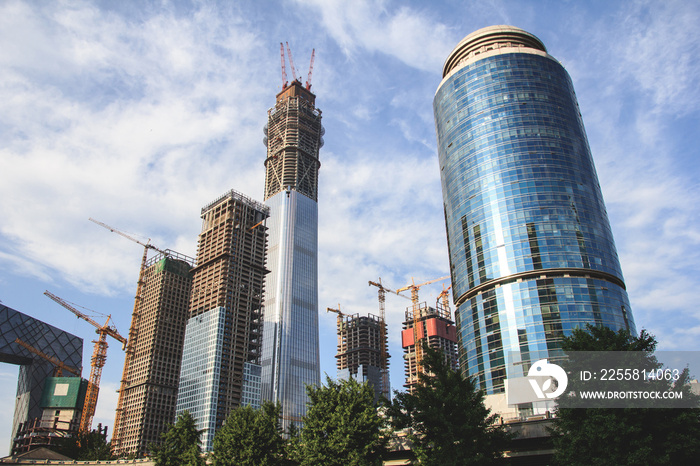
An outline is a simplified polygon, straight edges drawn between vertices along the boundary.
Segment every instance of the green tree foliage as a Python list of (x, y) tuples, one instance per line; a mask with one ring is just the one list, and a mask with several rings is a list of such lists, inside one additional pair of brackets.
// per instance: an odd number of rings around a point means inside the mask
[(425, 373), (418, 374), (420, 383), (415, 388), (413, 393), (397, 392), (388, 413), (391, 417), (393, 426), (398, 429), (409, 428), (408, 438), (413, 444), (412, 450), (421, 464), (446, 466), (453, 465), (490, 464), (496, 461), (507, 447), (511, 437), (500, 424), (495, 423), (497, 416), (484, 406), (485, 392), (477, 388), (475, 380), (451, 369), (447, 363), (442, 352), (424, 346), (424, 357), (422, 362)]
[(97, 430), (94, 430), (88, 433), (78, 433), (76, 436), (64, 439), (59, 444), (56, 451), (75, 460), (84, 461), (109, 460), (114, 458), (111, 453), (110, 443), (106, 442), (106, 431), (103, 433)]
[(327, 376), (325, 386), (315, 387), (306, 387), (310, 402), (298, 439), (296, 451), (296, 458), (301, 465), (348, 466), (380, 465), (384, 454), (386, 441), (385, 421), (380, 417), (374, 404), (374, 390), (367, 384), (358, 382), (352, 379), (335, 382)]
[[(567, 402), (563, 400), (557, 410), (553, 430), (556, 458), (560, 464), (575, 465), (649, 465), (696, 464), (700, 449), (700, 409), (678, 408), (567, 408)], [(643, 352), (644, 364), (649, 367), (661, 367), (654, 356), (657, 340), (643, 329), (638, 337), (625, 330), (616, 332), (605, 327), (589, 325), (586, 330), (576, 329), (571, 336), (564, 338), (562, 346), (565, 351), (634, 351)], [(684, 399), (693, 401), (697, 407), (698, 397), (692, 394), (687, 385), (689, 375), (686, 368), (677, 381), (657, 382), (666, 384), (665, 389), (673, 388), (682, 390)], [(569, 376), (569, 390), (576, 390), (577, 379)]]
[(218, 466), (239, 465), (262, 466), (284, 464), (286, 455), (285, 448), (286, 442), (283, 437), (279, 422), (281, 411), (281, 405), (265, 401), (259, 410), (248, 406), (234, 409), (229, 415), (224, 425), (216, 434), (214, 440), (213, 453), (214, 465)]
[(174, 465), (201, 466), (205, 466), (205, 461), (201, 454), (200, 439), (201, 431), (197, 430), (195, 420), (187, 410), (179, 415), (174, 425), (171, 425), (167, 431), (161, 434), (162, 441), (160, 445), (152, 445), (151, 447), (156, 466), (170, 466)]

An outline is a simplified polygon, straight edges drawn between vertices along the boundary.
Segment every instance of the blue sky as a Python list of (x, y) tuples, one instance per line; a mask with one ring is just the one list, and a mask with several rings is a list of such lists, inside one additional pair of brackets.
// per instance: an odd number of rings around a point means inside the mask
[[(321, 0), (213, 2), (70, 1), (28, 2), (5, 0), (0, 5), (0, 292), (3, 304), (85, 338), (85, 367), (92, 351), (93, 328), (41, 294), (46, 289), (73, 303), (111, 315), (124, 335), (128, 330), (142, 248), (86, 220), (92, 217), (165, 248), (195, 256), (201, 207), (232, 188), (261, 201), (265, 152), (262, 129), (281, 84), (279, 42), (289, 41), (298, 73), (305, 81), (312, 47), (317, 51), (312, 82), (327, 133), (321, 155), (319, 206), (319, 295), (322, 370), (335, 377), (335, 316), (324, 311), (340, 303), (343, 312), (377, 312), (376, 289), (366, 283), (379, 277), (394, 288), (447, 275), (448, 263), (432, 108), (443, 62), (460, 39), (479, 28), (496, 24), (512, 24), (537, 35), (572, 76), (607, 206), (637, 326), (657, 335), (660, 350), (699, 350), (700, 322), (699, 244), (700, 236), (697, 133), (700, 129), (700, 3), (680, 1), (435, 1), (361, 0), (350, 2)], [(119, 344), (111, 341), (95, 421), (112, 427), (123, 357)], [(399, 331), (408, 301), (388, 295), (392, 387), (404, 383)], [(0, 455), (8, 444), (18, 368), (0, 365), (0, 388), (4, 401), (0, 434)], [(438, 284), (421, 289), (421, 301), (434, 302), (442, 286)]]

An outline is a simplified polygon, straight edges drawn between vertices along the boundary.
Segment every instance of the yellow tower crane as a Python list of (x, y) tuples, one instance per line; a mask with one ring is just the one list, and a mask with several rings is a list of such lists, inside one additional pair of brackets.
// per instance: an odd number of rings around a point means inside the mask
[(42, 352), (31, 345), (25, 342), (18, 338), (16, 338), (15, 342), (29, 351), (34, 354), (41, 357), (56, 366), (55, 375), (57, 377), (62, 377), (62, 371), (70, 372), (78, 377), (82, 376), (81, 375), (81, 370), (67, 365), (53, 356), (50, 356)]
[(348, 315), (340, 311), (340, 306), (338, 303), (338, 309), (334, 309), (329, 307), (327, 308), (327, 312), (333, 312), (337, 314), (337, 323), (338, 331), (340, 330), (342, 322), (342, 318)]
[(92, 218), (89, 218), (89, 220), (111, 231), (144, 247), (136, 293), (135, 301), (126, 349), (126, 353), (123, 373), (120, 385), (118, 401), (113, 429), (112, 443), (113, 451), (120, 448), (121, 437), (119, 433), (121, 418), (124, 408), (124, 396), (122, 396), (129, 383), (127, 379), (131, 362), (133, 356), (135, 343), (138, 341), (138, 337), (140, 322), (140, 312), (145, 272), (148, 250), (153, 249), (169, 257), (169, 252), (160, 249), (150, 243), (150, 238), (145, 244), (129, 235)]
[(409, 299), (408, 297), (388, 288), (383, 285), (380, 277), (377, 282), (371, 281), (368, 282), (369, 286), (376, 286), (378, 289), (378, 295), (380, 318), (381, 357), (382, 393), (388, 397), (390, 389), (389, 378), (387, 348), (388, 344), (386, 324), (386, 310), (385, 306), (386, 296), (386, 292), (390, 292), (404, 298)]
[(79, 311), (68, 302), (48, 291), (43, 292), (48, 297), (73, 313), (79, 318), (85, 320), (96, 328), (96, 332), (99, 336), (98, 340), (93, 340), (94, 346), (91, 362), (91, 368), (88, 387), (85, 397), (85, 403), (80, 422), (79, 430), (85, 433), (90, 432), (97, 402), (102, 370), (106, 363), (108, 343), (107, 342), (107, 335), (122, 343), (122, 350), (126, 349), (127, 344), (127, 340), (119, 333), (114, 325), (109, 325), (111, 315), (107, 317), (106, 321), (102, 326), (97, 322), (85, 314)]
[(410, 289), (411, 293), (412, 309), (414, 344), (415, 354), (416, 378), (422, 371), (422, 348), (419, 342), (418, 325), (418, 321), (420, 309), (418, 291), (421, 287), (427, 285), (450, 278), (450, 275), (435, 279), (416, 285), (413, 278), (411, 284), (397, 290), (395, 291), (398, 293)]
[(442, 292), (438, 296), (436, 302), (436, 310), (438, 307), (438, 303), (442, 302), (442, 306), (445, 312), (448, 319), (452, 319), (451, 314), (451, 310), (449, 304), (449, 292), (451, 288), (451, 284), (445, 288), (444, 283)]

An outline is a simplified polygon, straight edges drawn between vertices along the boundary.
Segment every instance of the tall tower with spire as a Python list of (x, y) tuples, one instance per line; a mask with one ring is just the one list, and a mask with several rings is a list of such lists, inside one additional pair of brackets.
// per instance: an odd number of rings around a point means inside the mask
[[(314, 56), (312, 52), (309, 76), (305, 84), (295, 75), (289, 84), (286, 79), (284, 49), (281, 44), (283, 88), (277, 95), (275, 107), (269, 110), (264, 142), (267, 148), (264, 201), (270, 209), (270, 216), (267, 222), (269, 236), (267, 266), (270, 271), (265, 284), (263, 341), (261, 353), (262, 377), (262, 399), (281, 403), (284, 429), (293, 422), (298, 424), (305, 413), (307, 401), (306, 386), (320, 384), (318, 308), (318, 204), (318, 191), (319, 151), (322, 146), (324, 129), (321, 124), (321, 111), (315, 107), (315, 96), (309, 89)], [(292, 74), (296, 75), (291, 54), (287, 47)]]

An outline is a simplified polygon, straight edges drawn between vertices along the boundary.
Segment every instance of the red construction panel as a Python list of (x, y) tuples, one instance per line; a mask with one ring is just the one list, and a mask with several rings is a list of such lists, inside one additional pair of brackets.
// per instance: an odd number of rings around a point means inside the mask
[(413, 329), (407, 329), (402, 331), (402, 347), (405, 348), (414, 345), (414, 338)]
[(444, 321), (436, 318), (431, 318), (426, 321), (427, 333), (428, 337), (434, 336), (438, 336), (446, 339), (450, 341), (456, 342), (456, 330), (455, 326)]

